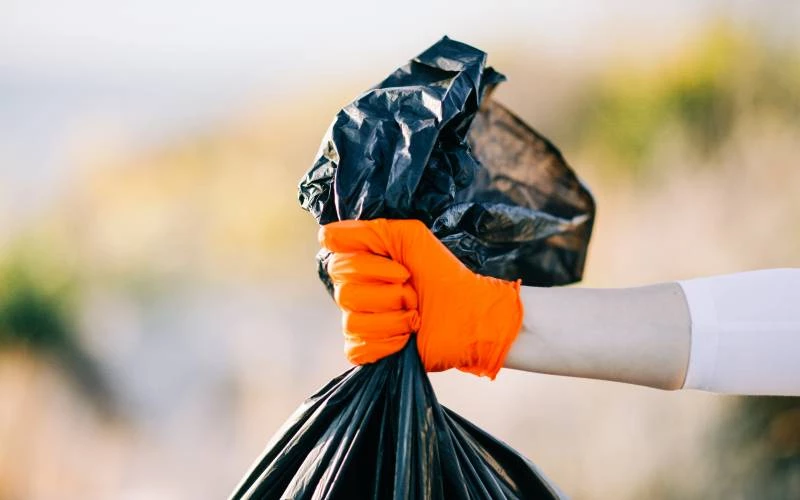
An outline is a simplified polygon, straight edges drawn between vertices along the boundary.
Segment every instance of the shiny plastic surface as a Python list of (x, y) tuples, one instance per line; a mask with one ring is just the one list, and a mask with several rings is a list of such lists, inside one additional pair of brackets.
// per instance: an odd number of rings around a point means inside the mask
[[(568, 284), (581, 278), (594, 217), (594, 201), (556, 148), (504, 107), (488, 99), (491, 89), (505, 77), (485, 66), (486, 53), (445, 37), (340, 111), (328, 131), (313, 166), (299, 184), (299, 201), (322, 224), (345, 219), (412, 218), (421, 219), (460, 260), (477, 273), (539, 286)], [(558, 491), (529, 460), (438, 403), (411, 339), (403, 350), (377, 362), (348, 370), (306, 401), (278, 432), (234, 492), (234, 499), (323, 499), (445, 499), (559, 498)], [(319, 278), (333, 291), (326, 269), (327, 252), (318, 255)]]
[(412, 341), (403, 350), (376, 363), (353, 368), (333, 380), (299, 407), (273, 438), (231, 497), (235, 499), (543, 499), (560, 498), (558, 492), (531, 462), (504, 444), (438, 403)]
[(470, 269), (481, 274), (509, 280), (522, 279), (523, 285), (546, 286), (569, 284), (581, 278), (596, 208), (589, 192), (571, 170), (557, 148), (504, 107), (488, 98), (493, 87), (506, 78), (485, 65), (486, 53), (445, 37), (340, 111), (328, 131), (313, 166), (299, 184), (299, 201), (322, 224), (344, 219), (411, 218), (422, 220)]

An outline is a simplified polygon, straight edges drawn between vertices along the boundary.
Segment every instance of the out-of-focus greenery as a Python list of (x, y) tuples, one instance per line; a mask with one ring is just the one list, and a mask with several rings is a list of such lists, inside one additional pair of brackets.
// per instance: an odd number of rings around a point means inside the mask
[(727, 419), (712, 434), (715, 440), (714, 453), (708, 458), (715, 462), (714, 475), (708, 483), (705, 498), (754, 498), (777, 499), (800, 498), (800, 398), (776, 397), (750, 397), (737, 399)]
[(103, 412), (111, 412), (113, 404), (108, 385), (95, 361), (87, 354), (80, 344), (74, 316), (76, 309), (77, 286), (75, 278), (64, 266), (55, 264), (43, 257), (43, 253), (32, 248), (23, 246), (6, 256), (0, 263), (0, 350), (18, 349), (36, 356), (54, 360), (59, 363), (80, 392), (86, 396)]
[(656, 149), (669, 133), (677, 134), (691, 153), (705, 160), (720, 150), (735, 129), (747, 120), (776, 119), (791, 127), (800, 127), (800, 50), (789, 51), (772, 47), (763, 40), (755, 38), (725, 24), (718, 24), (665, 60), (629, 67), (623, 63), (601, 75), (594, 87), (586, 90), (574, 116), (566, 121), (571, 137), (604, 160), (598, 162), (612, 174), (646, 174)]
[(70, 316), (74, 294), (71, 283), (55, 272), (49, 272), (40, 264), (36, 265), (36, 259), (23, 250), (8, 257), (0, 264), (0, 332), (0, 348), (25, 346), (34, 350), (53, 351), (71, 348), (75, 341), (74, 330)]

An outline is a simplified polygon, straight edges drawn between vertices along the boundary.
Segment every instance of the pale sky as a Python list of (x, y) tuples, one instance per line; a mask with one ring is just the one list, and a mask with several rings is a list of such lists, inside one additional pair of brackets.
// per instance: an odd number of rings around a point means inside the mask
[(313, 65), (330, 65), (344, 59), (355, 65), (382, 57), (390, 67), (445, 34), (483, 46), (510, 40), (552, 51), (593, 50), (604, 37), (639, 34), (653, 39), (686, 29), (721, 2), (674, 1), (666, 3), (578, 0), (542, 1), (437, 1), (371, 2), (350, 0), (273, 2), (240, 0), (211, 2), (203, 0), (138, 0), (132, 3), (103, 0), (7, 0), (0, 5), (0, 69), (37, 73), (85, 72), (160, 73), (224, 70), (269, 74), (271, 69), (301, 69)]

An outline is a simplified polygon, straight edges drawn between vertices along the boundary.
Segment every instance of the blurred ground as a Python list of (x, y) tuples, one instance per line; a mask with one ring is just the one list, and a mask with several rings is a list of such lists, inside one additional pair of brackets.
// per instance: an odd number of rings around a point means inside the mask
[[(348, 366), (341, 354), (337, 311), (317, 281), (313, 262), (316, 225), (296, 204), (296, 187), (336, 109), (445, 33), (489, 51), (491, 63), (510, 78), (494, 95), (555, 142), (597, 196), (598, 217), (582, 287), (627, 286), (760, 268), (800, 266), (800, 45), (787, 30), (799, 11), (782, 3), (677, 2), (672, 8), (630, 9), (615, 1), (603, 12), (588, 2), (566, 2), (561, 8), (511, 6), (456, 14), (448, 23), (422, 19), (411, 34), (397, 23), (386, 27), (396, 38), (376, 34), (382, 16), (345, 2), (340, 12), (322, 6), (317, 14), (341, 21), (355, 11), (370, 30), (335, 46), (348, 51), (333, 55), (324, 48), (331, 28), (317, 18), (301, 29), (299, 13), (259, 19), (276, 30), (269, 38), (253, 19), (234, 34), (248, 7), (238, 4), (216, 24), (200, 22), (213, 8), (185, 12), (188, 26), (162, 39), (146, 36), (146, 8), (131, 18), (143, 48), (90, 23), (104, 9), (89, 1), (83, 16), (66, 12), (64, 22), (12, 4), (0, 50), (0, 131), (0, 351), (0, 498), (218, 498), (228, 494), (271, 435), (305, 397)], [(800, 495), (800, 406), (794, 398), (735, 398), (696, 393), (668, 393), (621, 385), (504, 371), (494, 384), (450, 372), (431, 376), (441, 401), (523, 452), (575, 498), (789, 498)], [(264, 60), (265, 70), (247, 72), (224, 56), (239, 43), (251, 57), (273, 54), (251, 48), (258, 36), (302, 47), (287, 56)], [(134, 78), (120, 68), (145, 64), (151, 52), (161, 80)], [(197, 77), (205, 54), (220, 72), (207, 82)], [(298, 42), (291, 28), (317, 31), (316, 40)], [(60, 37), (70, 41), (58, 57), (44, 50)], [(450, 7), (433, 3), (427, 13), (440, 20)], [(207, 35), (218, 42), (185, 49)], [(234, 38), (212, 34), (193, 26), (210, 26)], [(64, 26), (85, 27), (70, 37)]]

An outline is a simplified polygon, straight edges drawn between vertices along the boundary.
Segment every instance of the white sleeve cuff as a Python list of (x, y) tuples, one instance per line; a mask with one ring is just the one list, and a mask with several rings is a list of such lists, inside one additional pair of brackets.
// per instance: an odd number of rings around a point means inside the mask
[(735, 394), (764, 395), (800, 395), (800, 269), (772, 269), (681, 281), (678, 282), (684, 291), (691, 319), (691, 350), (684, 388)]
[(691, 342), (689, 362), (683, 388), (710, 390), (715, 376), (718, 346), (718, 330), (714, 300), (705, 280), (696, 279), (678, 282), (682, 288), (686, 298), (691, 321)]

